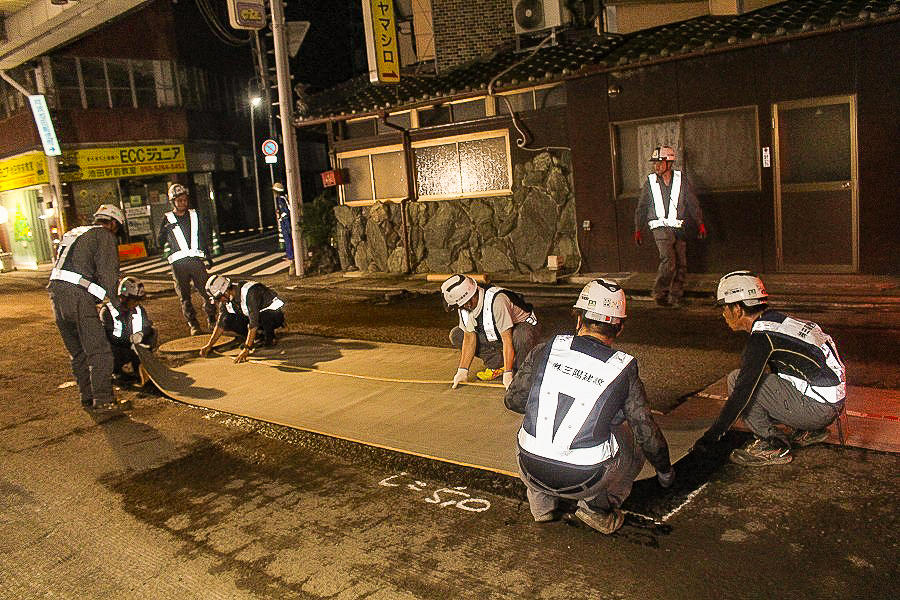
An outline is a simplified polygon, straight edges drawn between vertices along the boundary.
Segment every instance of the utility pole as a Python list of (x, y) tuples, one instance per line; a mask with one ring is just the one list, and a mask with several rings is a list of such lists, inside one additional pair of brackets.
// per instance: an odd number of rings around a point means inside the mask
[(291, 227), (295, 266), (295, 274), (299, 277), (305, 276), (304, 263), (306, 256), (305, 245), (298, 222), (302, 220), (302, 195), (296, 137), (293, 124), (293, 98), (288, 60), (287, 43), (282, 0), (269, 0), (272, 17), (273, 42), (276, 67), (276, 74), (284, 153), (286, 181), (286, 190), (291, 211)]

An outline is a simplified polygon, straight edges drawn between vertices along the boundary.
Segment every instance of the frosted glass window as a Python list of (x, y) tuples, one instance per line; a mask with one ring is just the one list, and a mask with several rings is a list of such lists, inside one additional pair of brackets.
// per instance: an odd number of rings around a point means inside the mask
[(556, 86), (558, 87), (538, 89), (535, 92), (536, 108), (539, 109), (554, 106), (566, 105), (566, 94), (564, 86)]
[(505, 139), (501, 138), (459, 142), (459, 158), (462, 188), (462, 193), (509, 189), (508, 172), (508, 162)]
[(373, 196), (369, 156), (352, 157), (340, 159), (341, 168), (345, 169), (348, 181), (344, 186), (344, 198), (345, 202), (368, 200), (373, 200)]
[(372, 165), (375, 176), (375, 194), (377, 199), (389, 199), (404, 198), (408, 195), (407, 182), (403, 155), (401, 151), (371, 155)]
[(455, 143), (447, 144), (417, 148), (415, 150), (416, 169), (418, 178), (418, 192), (420, 196), (445, 195), (461, 195), (459, 152)]
[(510, 114), (510, 106), (513, 112), (520, 112), (534, 110), (534, 103), (533, 90), (521, 93), (504, 95), (497, 98), (497, 114)]
[[(406, 112), (388, 116), (388, 122), (408, 130), (410, 127), (410, 112)], [(378, 135), (394, 133), (398, 133), (398, 131), (384, 124), (382, 119), (377, 119), (377, 131)]]

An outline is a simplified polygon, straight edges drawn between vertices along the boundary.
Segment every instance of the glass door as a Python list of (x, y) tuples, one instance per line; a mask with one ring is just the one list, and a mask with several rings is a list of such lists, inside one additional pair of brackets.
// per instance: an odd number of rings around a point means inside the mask
[(778, 270), (801, 272), (857, 272), (859, 263), (858, 246), (858, 209), (857, 184), (856, 104), (854, 95), (778, 103), (774, 105), (776, 258)]

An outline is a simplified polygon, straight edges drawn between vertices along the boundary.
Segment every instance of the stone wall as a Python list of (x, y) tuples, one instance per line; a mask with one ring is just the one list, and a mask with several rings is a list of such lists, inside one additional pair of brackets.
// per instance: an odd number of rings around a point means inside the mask
[[(574, 268), (579, 264), (572, 179), (571, 156), (569, 152), (542, 153), (535, 155), (530, 161), (513, 166), (513, 196), (409, 203), (408, 209), (411, 272), (418, 273), (481, 272), (531, 275), (534, 279), (547, 274), (547, 255), (565, 256), (566, 269)], [(403, 273), (403, 257), (401, 205), (392, 203), (378, 203), (365, 207), (335, 207), (337, 245), (342, 270)]]

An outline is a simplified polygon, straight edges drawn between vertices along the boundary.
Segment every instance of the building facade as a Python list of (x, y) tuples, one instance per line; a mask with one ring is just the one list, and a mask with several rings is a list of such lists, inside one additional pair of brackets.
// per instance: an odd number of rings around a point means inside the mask
[(194, 205), (217, 233), (218, 229), (256, 222), (256, 204), (248, 169), (250, 128), (247, 90), (254, 73), (249, 44), (227, 43), (210, 29), (195, 4), (155, 0), (80, 38), (6, 72), (26, 91), (45, 94), (62, 153), (59, 159), (60, 201), (54, 202), (47, 162), (27, 100), (11, 83), (2, 82), (0, 142), (0, 202), (7, 221), (0, 226), (0, 242), (18, 268), (33, 268), (52, 259), (55, 241), (65, 229), (89, 222), (99, 203), (120, 205), (126, 216), (125, 241), (142, 244), (147, 253), (157, 252), (155, 236), (164, 213), (170, 207), (165, 193), (169, 184), (176, 181), (189, 187)]
[[(656, 248), (632, 245), (633, 213), (652, 147), (669, 143), (678, 153), (676, 168), (684, 169), (695, 182), (710, 233), (706, 241), (688, 244), (692, 272), (722, 272), (742, 267), (765, 272), (797, 272), (895, 274), (900, 271), (894, 223), (899, 214), (890, 192), (891, 157), (898, 151), (894, 110), (900, 98), (900, 78), (890, 66), (900, 35), (900, 10), (892, 0), (812, 2), (710, 2), (702, 15), (624, 34), (572, 26), (572, 21), (534, 23), (516, 20), (515, 3), (496, 1), (496, 7), (508, 6), (515, 24), (512, 38), (488, 53), (427, 77), (409, 73), (394, 87), (353, 81), (314, 98), (298, 127), (329, 126), (333, 166), (339, 171), (338, 244), (344, 269), (423, 272), (473, 271), (547, 277), (549, 265), (584, 272), (655, 271)], [(439, 29), (455, 22), (446, 12), (456, 5), (448, 1), (433, 23), (437, 58), (452, 56)], [(641, 2), (611, 2), (623, 10)]]

